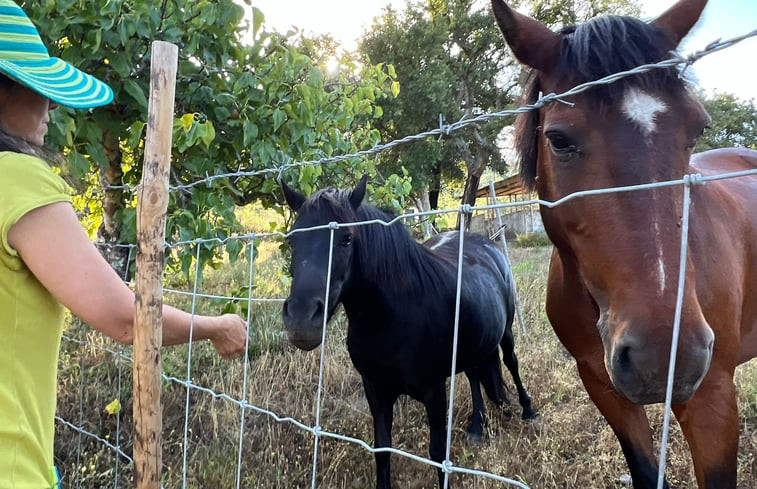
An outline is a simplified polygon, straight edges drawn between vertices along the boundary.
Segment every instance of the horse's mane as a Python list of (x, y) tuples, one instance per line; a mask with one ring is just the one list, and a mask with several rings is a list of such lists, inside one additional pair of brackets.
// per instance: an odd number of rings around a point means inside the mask
[[(408, 290), (408, 284), (413, 284), (413, 289), (428, 292), (439, 290), (440, 283), (446, 283), (442, 276), (448, 273), (440, 261), (433, 258), (427, 249), (419, 245), (401, 222), (397, 221), (388, 226), (379, 223), (363, 225), (351, 228), (357, 236), (354, 242), (356, 260), (354, 266), (359, 267), (361, 275), (379, 283), (387, 290)], [(300, 213), (312, 212), (319, 216), (332, 216), (340, 223), (358, 222), (375, 220), (388, 223), (396, 217), (390, 212), (364, 202), (355, 210), (349, 201), (351, 190), (328, 188), (317, 191), (304, 203)]]
[[(428, 249), (418, 244), (411, 234), (400, 220), (388, 226), (381, 224), (369, 224), (358, 227), (360, 235), (356, 242), (356, 265), (360, 267), (363, 275), (372, 278), (388, 289), (407, 292), (411, 288), (426, 294), (441, 292), (440, 284), (449, 283), (448, 270), (442, 265), (442, 261), (434, 258)], [(379, 220), (387, 223), (396, 217), (392, 212), (364, 203), (356, 210), (357, 221)]]
[[(595, 80), (614, 73), (631, 69), (643, 64), (655, 63), (671, 56), (670, 52), (676, 48), (675, 43), (664, 30), (633, 17), (608, 15), (597, 17), (583, 24), (567, 27), (561, 30), (562, 37), (560, 58), (556, 70), (571, 86)], [(631, 85), (646, 91), (658, 91), (662, 89), (684, 90), (677, 67), (650, 70), (645, 73), (623, 78), (611, 84), (594, 87), (588, 92), (600, 106), (618, 98)], [(538, 111), (532, 110), (518, 115), (515, 126), (515, 145), (520, 163), (520, 174), (525, 187), (533, 190), (535, 186), (537, 147), (537, 136), (539, 121)], [(529, 69), (522, 104), (532, 104), (538, 99), (541, 88), (538, 72)]]

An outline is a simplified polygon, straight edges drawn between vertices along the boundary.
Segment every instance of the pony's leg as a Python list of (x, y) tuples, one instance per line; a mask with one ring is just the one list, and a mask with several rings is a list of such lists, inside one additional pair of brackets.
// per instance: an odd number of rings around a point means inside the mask
[(518, 394), (519, 402), (522, 407), (522, 420), (535, 418), (537, 414), (533, 409), (531, 399), (524, 387), (519, 374), (519, 366), (517, 357), (515, 353), (515, 347), (513, 334), (511, 325), (506, 328), (502, 339), (500, 345), (503, 355), (503, 362), (513, 378)]
[(686, 404), (674, 405), (673, 409), (690, 448), (698, 486), (702, 489), (735, 489), (737, 485), (737, 460), (739, 437), (739, 421), (735, 387), (733, 383), (733, 370), (729, 372), (712, 365), (704, 380), (694, 395)]
[(483, 441), (483, 431), (486, 421), (485, 405), (481, 390), (480, 380), (474, 369), (465, 371), (470, 386), (473, 408), (473, 410), (467, 430), (468, 440), (475, 443)]
[[(393, 405), (397, 398), (397, 395), (386, 392), (368, 381), (363, 376), (363, 383), (366, 396), (373, 419), (374, 435), (374, 447), (379, 448), (392, 447), (392, 437), (391, 432), (393, 420)], [(376, 474), (376, 489), (391, 489), (390, 468), (390, 453), (386, 452), (375, 452)]]
[[(447, 404), (446, 387), (444, 382), (430, 388), (424, 395), (423, 403), (426, 409), (430, 432), (429, 455), (431, 460), (435, 462), (442, 463), (446, 457), (446, 424)], [(439, 489), (444, 488), (444, 472), (438, 468)]]

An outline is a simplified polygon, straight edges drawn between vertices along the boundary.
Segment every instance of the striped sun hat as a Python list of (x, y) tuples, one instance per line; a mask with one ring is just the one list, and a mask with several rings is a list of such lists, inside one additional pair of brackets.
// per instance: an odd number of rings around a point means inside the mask
[(109, 104), (113, 98), (113, 92), (107, 84), (81, 71), (59, 58), (51, 57), (42, 41), (36, 28), (20, 7), (11, 0), (0, 0), (0, 72), (49, 99), (61, 105), (74, 108), (89, 108)]

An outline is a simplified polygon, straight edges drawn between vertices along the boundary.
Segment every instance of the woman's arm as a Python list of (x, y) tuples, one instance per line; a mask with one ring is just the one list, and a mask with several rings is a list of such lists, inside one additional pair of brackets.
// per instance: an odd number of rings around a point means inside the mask
[[(35, 276), (56, 298), (84, 322), (117, 341), (128, 344), (133, 342), (134, 295), (96, 249), (82, 228), (71, 205), (65, 201), (44, 206), (25, 214), (8, 232), (8, 241)], [(237, 356), (245, 350), (246, 324), (238, 315), (226, 314), (221, 316), (194, 316), (193, 340), (209, 339), (220, 355), (227, 357)], [(171, 345), (185, 343), (189, 340), (191, 315), (178, 309), (165, 305), (163, 309), (163, 345)]]

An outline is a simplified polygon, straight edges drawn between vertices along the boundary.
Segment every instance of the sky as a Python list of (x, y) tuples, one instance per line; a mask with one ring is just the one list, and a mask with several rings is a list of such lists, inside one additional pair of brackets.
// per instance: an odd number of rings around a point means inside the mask
[[(268, 30), (285, 31), (295, 26), (309, 33), (328, 33), (348, 49), (355, 49), (357, 39), (384, 7), (391, 4), (398, 10), (402, 10), (406, 0), (252, 0), (252, 4), (263, 12), (266, 19), (265, 25)], [(757, 50), (757, 37), (753, 37), (725, 50), (711, 54), (698, 61), (692, 69), (700, 87), (708, 91), (732, 93), (742, 99), (757, 99), (757, 66), (754, 62), (754, 54)], [(710, 0), (698, 23), (679, 48), (682, 53), (687, 54), (704, 49), (710, 42), (728, 39), (757, 29), (757, 0)], [(642, 0), (643, 14), (646, 18), (654, 18), (673, 4), (675, 0)]]

